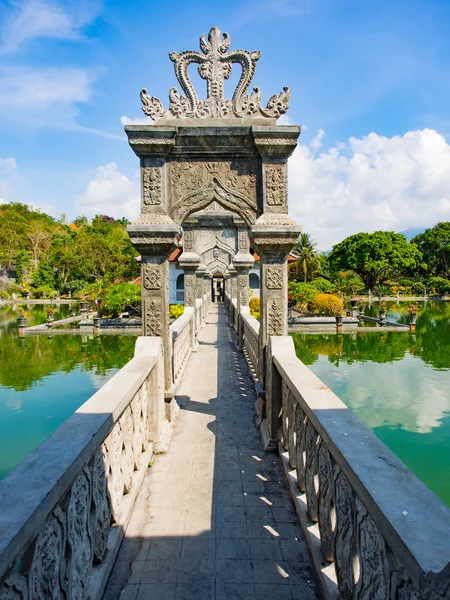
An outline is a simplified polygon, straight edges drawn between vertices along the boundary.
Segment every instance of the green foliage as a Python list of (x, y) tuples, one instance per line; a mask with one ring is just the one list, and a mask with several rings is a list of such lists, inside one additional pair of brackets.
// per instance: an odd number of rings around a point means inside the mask
[(35, 289), (33, 293), (34, 297), (39, 299), (40, 298), (52, 299), (56, 298), (57, 294), (56, 290), (55, 290), (51, 287), (47, 285), (43, 285)]
[(366, 233), (359, 233), (351, 236), (334, 246), (329, 256), (330, 263), (334, 269), (350, 269), (356, 272), (362, 279), (367, 289), (372, 289), (377, 283), (382, 284), (391, 279), (395, 279), (399, 274), (416, 270), (422, 267), (422, 255), (416, 245), (409, 243), (404, 235), (393, 232), (378, 231), (372, 234)]
[(381, 298), (390, 294), (391, 289), (389, 285), (377, 285), (379, 286), (375, 286), (373, 290), (376, 295), (380, 298)]
[(336, 296), (332, 294), (319, 293), (317, 296), (308, 303), (308, 308), (312, 313), (328, 316), (333, 316), (342, 315), (344, 307), (342, 301)]
[(14, 259), (16, 279), (16, 283), (20, 285), (25, 282), (28, 278), (28, 271), (31, 266), (30, 253), (25, 250), (19, 250)]
[(428, 289), (434, 294), (441, 296), (445, 295), (450, 294), (450, 280), (440, 277), (433, 277), (428, 280)]
[(253, 297), (249, 302), (249, 306), (251, 315), (255, 318), (258, 319), (260, 318), (260, 298), (258, 297)]
[(316, 297), (318, 293), (318, 291), (313, 285), (309, 284), (302, 283), (294, 281), (290, 281), (288, 284), (288, 293), (295, 305), (303, 309), (307, 307), (308, 303)]
[(412, 244), (417, 246), (423, 256), (423, 261), (427, 266), (427, 270), (430, 275), (438, 276), (450, 279), (450, 222), (440, 222), (432, 228), (426, 229), (424, 233), (418, 235), (411, 240)]
[(296, 263), (291, 264), (289, 271), (291, 279), (303, 279), (304, 284), (315, 273), (319, 273), (321, 268), (321, 262), (318, 255), (316, 243), (311, 239), (310, 234), (304, 232), (300, 234), (297, 242), (291, 253), (299, 259)]
[(56, 285), (55, 275), (53, 267), (47, 262), (43, 261), (33, 275), (32, 280), (32, 284), (33, 288), (38, 288), (47, 287), (51, 289), (54, 289)]
[(326, 279), (325, 279), (321, 277), (314, 279), (310, 282), (312, 286), (318, 290), (318, 291), (326, 293), (333, 293), (335, 290), (335, 286), (331, 282)]
[(169, 306), (169, 318), (173, 319), (177, 319), (183, 315), (184, 313), (184, 305), (180, 304), (173, 304)]
[(140, 286), (138, 284), (126, 283), (121, 283), (113, 286), (103, 299), (103, 303), (102, 305), (105, 312), (115, 317), (129, 307), (130, 307), (140, 310), (141, 296)]
[(347, 296), (355, 296), (364, 293), (365, 288), (361, 278), (358, 274), (351, 270), (347, 271), (342, 271), (335, 273), (333, 281), (334, 292)]

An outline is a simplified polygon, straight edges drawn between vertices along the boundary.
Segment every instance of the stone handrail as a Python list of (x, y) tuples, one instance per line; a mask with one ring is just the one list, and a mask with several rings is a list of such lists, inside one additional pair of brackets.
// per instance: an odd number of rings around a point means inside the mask
[(385, 600), (392, 598), (442, 600), (450, 597), (450, 510), (363, 424), (341, 400), (296, 357), (293, 341), (288, 335), (270, 338), (268, 378), (266, 388), (266, 414), (271, 432), (279, 428), (280, 450), (288, 471), (288, 477), (298, 513), (304, 527), (317, 569), (321, 575), (326, 598)]
[(13, 470), (0, 484), (0, 598), (19, 600), (64, 597), (70, 599), (101, 598), (131, 514), (132, 508), (153, 452), (153, 442), (159, 440), (165, 420), (163, 355), (160, 338), (138, 338), (134, 358), (84, 404), (50, 437)]
[(258, 320), (251, 316), (249, 308), (245, 307), (241, 312), (241, 316), (243, 323), (244, 334), (243, 344), (244, 352), (252, 372), (253, 377), (257, 377), (259, 358), (259, 334), (260, 324)]
[(180, 380), (192, 349), (193, 332), (195, 328), (194, 323), (194, 308), (185, 308), (184, 313), (170, 325), (170, 329), (172, 333), (173, 361), (173, 380), (176, 385)]

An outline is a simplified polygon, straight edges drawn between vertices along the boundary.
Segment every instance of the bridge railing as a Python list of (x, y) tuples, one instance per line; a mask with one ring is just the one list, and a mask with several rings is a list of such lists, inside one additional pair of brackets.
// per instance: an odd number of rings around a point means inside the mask
[(194, 339), (195, 327), (195, 319), (194, 310), (186, 308), (183, 314), (171, 324), (170, 328), (172, 335), (173, 361), (173, 379), (176, 386), (179, 383), (192, 350), (192, 340)]
[(450, 597), (450, 511), (348, 408), (341, 400), (296, 357), (293, 341), (289, 336), (271, 337), (268, 352), (268, 369), (266, 375), (266, 414), (269, 430), (278, 432), (279, 446), (291, 490), (318, 572), (321, 576), (326, 598), (383, 600), (401, 598), (438, 600)]
[(254, 380), (257, 376), (259, 365), (259, 331), (260, 325), (258, 320), (251, 316), (249, 308), (245, 307), (242, 311), (240, 317), (243, 323), (243, 350), (252, 373)]
[(101, 598), (110, 572), (113, 565), (136, 498), (154, 449), (165, 429), (164, 364), (160, 338), (138, 338), (134, 358), (84, 404), (49, 438), (34, 451), (0, 483), (0, 598), (11, 599), (66, 598), (70, 599)]

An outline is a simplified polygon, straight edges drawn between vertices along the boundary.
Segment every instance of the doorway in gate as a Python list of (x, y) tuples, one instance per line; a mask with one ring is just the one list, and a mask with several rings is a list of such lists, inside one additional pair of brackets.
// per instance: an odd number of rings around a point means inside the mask
[(224, 278), (222, 273), (217, 273), (212, 276), (211, 282), (211, 298), (212, 302), (221, 302), (223, 301), (225, 289), (224, 290), (225, 282)]

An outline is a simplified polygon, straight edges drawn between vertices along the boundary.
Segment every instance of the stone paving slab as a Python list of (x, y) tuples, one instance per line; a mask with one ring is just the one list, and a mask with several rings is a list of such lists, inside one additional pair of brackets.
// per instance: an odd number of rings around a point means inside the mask
[(177, 398), (181, 410), (169, 453), (157, 456), (142, 485), (104, 600), (236, 600), (291, 599), (314, 600), (321, 597), (306, 543), (287, 489), (278, 454), (264, 454), (254, 420), (253, 405), (255, 401), (253, 386), (243, 355), (236, 351), (232, 333), (227, 327), (223, 307), (219, 305), (213, 308), (199, 336), (199, 351), (191, 356)]

